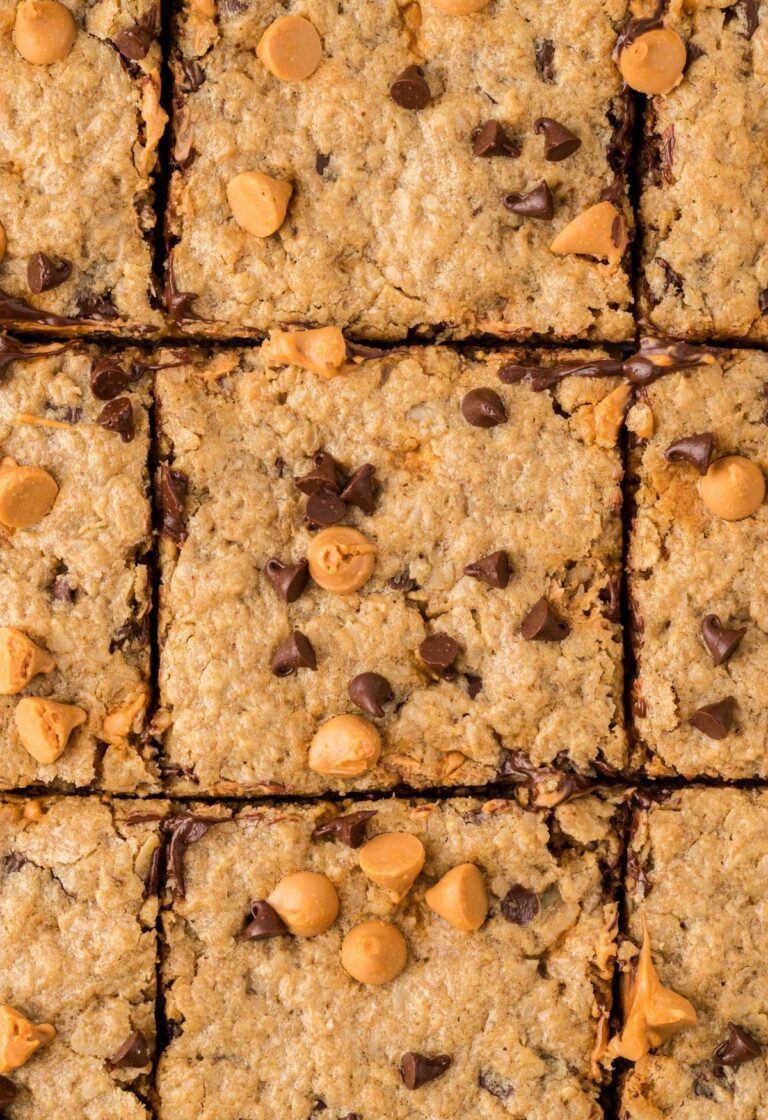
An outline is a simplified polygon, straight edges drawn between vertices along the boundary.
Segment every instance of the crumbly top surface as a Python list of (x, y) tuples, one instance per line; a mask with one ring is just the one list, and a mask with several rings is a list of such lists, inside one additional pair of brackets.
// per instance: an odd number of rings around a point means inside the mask
[[(124, 820), (141, 805), (131, 801), (109, 803), (93, 798), (43, 799), (39, 819), (30, 819), (21, 800), (0, 801), (0, 1000), (36, 1023), (49, 1023), (57, 1029), (55, 1038), (9, 1075), (18, 1094), (4, 1112), (10, 1120), (63, 1120), (75, 1116), (98, 1120), (142, 1120), (151, 1114), (134, 1091), (145, 1091), (148, 1069), (105, 1070), (105, 1060), (115, 1054), (133, 1030), (141, 1030), (152, 1052), (155, 1035), (156, 949), (157, 897), (143, 898), (152, 853), (158, 844), (156, 823), (127, 825)], [(165, 803), (154, 803), (162, 813)]]
[(646, 123), (650, 172), (641, 195), (639, 218), (644, 232), (643, 265), (647, 291), (641, 293), (641, 311), (657, 330), (683, 336), (766, 339), (768, 323), (764, 313), (768, 276), (768, 222), (764, 202), (768, 181), (764, 152), (768, 138), (768, 103), (762, 93), (768, 76), (768, 5), (762, 0), (727, 5), (721, 1), (687, 4), (672, 0), (664, 24), (680, 32), (696, 56), (689, 64), (682, 82), (667, 96), (653, 98)]
[[(162, 544), (161, 649), (160, 679), (166, 762), (183, 772), (170, 788), (186, 792), (260, 792), (277, 786), (296, 791), (488, 782), (495, 779), (505, 749), (525, 752), (537, 766), (559, 758), (583, 773), (601, 761), (620, 769), (625, 760), (619, 626), (606, 617), (606, 597), (619, 569), (621, 464), (616, 449), (595, 444), (594, 404), (606, 396), (614, 379), (568, 377), (551, 394), (500, 382), (498, 370), (514, 353), (463, 356), (444, 348), (401, 350), (350, 368), (328, 381), (292, 366), (265, 370), (258, 351), (236, 351), (157, 375), (161, 455), (190, 481), (184, 509), (188, 536), (180, 548), (168, 539)], [(304, 524), (305, 497), (294, 484), (320, 449), (330, 453), (347, 473), (368, 462), (375, 466), (379, 494), (371, 517), (350, 505), (344, 524), (360, 530), (377, 548), (373, 577), (357, 592), (338, 596), (309, 582), (302, 596), (287, 606), (264, 573), (270, 557), (293, 563), (305, 557), (314, 535)], [(360, 713), (346, 694), (350, 679), (363, 672), (378, 672), (390, 682), (396, 701), (376, 723), (384, 740), (380, 764), (356, 780), (323, 777), (307, 769), (307, 749), (318, 725), (341, 712)], [(274, 649), (296, 628), (315, 646), (318, 668), (279, 678), (269, 670)], [(493, 387), (507, 408), (508, 422), (488, 430), (470, 426), (461, 414), (462, 397), (476, 387)], [(523, 641), (520, 630), (524, 616), (543, 595), (572, 627), (564, 641)], [(456, 679), (444, 681), (427, 670), (417, 651), (424, 638), (440, 632), (459, 643)], [(497, 550), (507, 550), (512, 574), (503, 591), (463, 575), (464, 566)], [(418, 587), (405, 593), (388, 584), (405, 570)], [(568, 356), (554, 352), (521, 359), (549, 365)], [(482, 677), (482, 688), (473, 700), (467, 675)]]
[(768, 1042), (766, 1011), (768, 992), (763, 951), (768, 935), (766, 828), (768, 821), (768, 795), (764, 790), (677, 790), (669, 799), (636, 816), (631, 850), (639, 883), (629, 887), (630, 933), (640, 945), (642, 913), (647, 919), (655, 965), (662, 983), (692, 1001), (698, 1016), (697, 1024), (678, 1033), (659, 1050), (640, 1060), (626, 1082), (622, 1104), (630, 1120), (721, 1120), (757, 1120), (764, 1110), (768, 1081), (764, 1056), (735, 1068), (714, 1067), (712, 1050), (728, 1037), (728, 1021), (749, 1032), (764, 1048)]
[[(699, 473), (688, 463), (669, 463), (664, 457), (669, 444), (683, 437), (711, 431), (714, 437), (713, 459), (738, 453), (768, 470), (768, 427), (765, 423), (768, 359), (757, 351), (718, 351), (716, 363), (662, 377), (643, 391), (654, 417), (655, 433), (631, 453), (631, 470), (638, 480), (635, 497), (637, 507), (629, 545), (629, 573), (638, 668), (634, 691), (634, 720), (638, 741), (637, 761), (644, 763), (652, 774), (679, 773), (689, 777), (708, 775), (730, 779), (767, 776), (768, 715), (763, 700), (768, 662), (768, 597), (761, 574), (767, 561), (768, 506), (764, 503), (754, 515), (733, 523), (716, 517), (704, 506), (699, 493)], [(718, 616), (724, 627), (747, 628), (739, 647), (725, 664), (716, 666), (702, 639), (701, 622), (710, 613)], [(687, 722), (699, 707), (721, 701), (730, 695), (737, 699), (732, 729), (724, 739), (713, 740)]]
[[(377, 811), (366, 835), (403, 830), (419, 836), (426, 850), (425, 868), (401, 904), (395, 904), (359, 870), (358, 852), (334, 840), (312, 840), (313, 827), (332, 813), (330, 805), (242, 810), (236, 822), (214, 826), (185, 852), (186, 899), (169, 902), (163, 916), (169, 949), (163, 972), (174, 1037), (158, 1067), (159, 1120), (266, 1120), (277, 1115), (302, 1120), (318, 1111), (333, 1120), (355, 1113), (369, 1120), (435, 1120), (439, 1117), (594, 1120), (600, 1115), (589, 1065), (601, 1005), (609, 998), (606, 982), (600, 979), (596, 948), (600, 931), (613, 911), (602, 883), (602, 871), (615, 863), (617, 851), (612, 802), (591, 796), (561, 807), (553, 817), (527, 812), (508, 802), (482, 803), (469, 798), (428, 805), (391, 800), (365, 804)], [(257, 942), (240, 939), (252, 900), (264, 898), (280, 878), (302, 868), (328, 875), (340, 896), (340, 917), (327, 932), (311, 939), (283, 937)], [(362, 988), (340, 965), (340, 944), (349, 927), (367, 918), (393, 921), (405, 935), (410, 960), (394, 982)], [(424, 905), (424, 891), (453, 866), (472, 861), (483, 871), (490, 904), (489, 916), (477, 933), (460, 933)], [(452, 1065), (441, 1078), (411, 1093), (404, 1088), (399, 1071), (400, 1055), (408, 1051), (452, 1056)], [(504, 919), (499, 905), (514, 882), (537, 894), (538, 915), (525, 926)]]
[[(95, 423), (106, 403), (95, 398), (90, 387), (91, 368), (103, 356), (96, 348), (53, 347), (60, 352), (13, 362), (5, 369), (0, 394), (0, 458), (13, 457), (20, 465), (43, 467), (60, 487), (51, 512), (30, 529), (11, 531), (0, 525), (0, 625), (19, 629), (56, 659), (55, 671), (34, 677), (20, 695), (0, 696), (0, 789), (36, 785), (96, 786), (123, 792), (145, 791), (155, 783), (154, 768), (133, 733), (140, 728), (140, 718), (133, 722), (130, 737), (107, 745), (102, 739), (104, 719), (145, 689), (149, 668), (148, 632), (145, 625), (151, 597), (146, 563), (151, 531), (148, 491), (149, 393), (148, 378), (130, 385), (121, 395), (130, 399), (135, 425), (134, 440), (125, 443), (118, 433)], [(40, 765), (20, 743), (13, 714), (21, 696), (42, 696), (85, 709), (88, 721), (73, 730), (63, 754), (51, 765)], [(117, 361), (128, 371), (132, 359), (145, 357), (135, 352), (121, 355)], [(58, 427), (30, 423), (35, 417), (58, 422)]]
[[(403, 339), (409, 331), (437, 331), (454, 338), (485, 333), (516, 337), (629, 339), (633, 332), (626, 272), (586, 257), (553, 255), (548, 245), (567, 222), (597, 202), (615, 178), (607, 154), (615, 126), (623, 117), (619, 75), (611, 56), (626, 0), (591, 0), (576, 5), (542, 4), (537, 0), (497, 0), (485, 10), (464, 18), (447, 15), (430, 2), (305, 0), (302, 4), (257, 0), (249, 5), (220, 3), (215, 20), (186, 5), (176, 21), (177, 152), (188, 166), (174, 177), (171, 193), (171, 229), (178, 240), (172, 256), (177, 289), (198, 294), (193, 310), (210, 323), (187, 322), (188, 329), (226, 335), (262, 330), (281, 321), (339, 325), (358, 337)], [(279, 82), (263, 65), (254, 51), (263, 32), (278, 15), (299, 14), (313, 23), (323, 43), (323, 60), (313, 76), (302, 82)], [(277, 234), (263, 239), (250, 235), (232, 219), (225, 188), (234, 175), (251, 169), (294, 184), (287, 220)], [(563, 162), (547, 162), (532, 123), (540, 116), (556, 118), (579, 136), (582, 148)], [(520, 217), (503, 208), (504, 195), (529, 191), (545, 179), (555, 196), (555, 218), (549, 222)], [(421, 66), (433, 99), (420, 113), (399, 107), (388, 94), (392, 82), (409, 64)], [(522, 150), (518, 158), (473, 156), (473, 133), (488, 119), (498, 119)], [(205, 79), (196, 91), (182, 65), (197, 60)], [(319, 155), (329, 159), (321, 175), (316, 168)]]

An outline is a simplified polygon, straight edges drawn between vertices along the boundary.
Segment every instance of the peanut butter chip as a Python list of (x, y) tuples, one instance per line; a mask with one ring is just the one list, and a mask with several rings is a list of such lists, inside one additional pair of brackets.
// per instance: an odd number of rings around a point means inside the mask
[(22, 746), (42, 765), (52, 764), (64, 751), (71, 731), (85, 722), (86, 712), (78, 706), (65, 704), (37, 697), (25, 697), (16, 705), (15, 716), (16, 727)]
[(714, 515), (729, 521), (736, 521), (750, 516), (756, 512), (762, 504), (765, 497), (765, 479), (762, 471), (753, 461), (742, 456), (734, 455), (715, 460), (709, 467), (700, 483), (701, 495), (703, 502)]
[(485, 8), (488, 4), (490, 0), (432, 0), (433, 4), (442, 11), (451, 15), (465, 15), (475, 13)]
[(303, 937), (312, 937), (326, 932), (337, 918), (339, 911), (339, 900), (335, 887), (324, 874), (308, 871), (301, 871), (283, 878), (268, 897), (267, 902), (278, 915), (292, 934)]
[(371, 576), (374, 568), (376, 548), (359, 531), (344, 526), (332, 526), (317, 533), (308, 550), (309, 571), (313, 580), (322, 588), (340, 595), (351, 593), (359, 589)]
[(658, 28), (641, 35), (622, 50), (619, 60), (619, 68), (628, 86), (637, 91), (647, 94), (667, 94), (681, 81), (687, 58), (686, 47), (680, 36), (671, 29)]
[(17, 50), (28, 62), (39, 65), (47, 65), (63, 60), (69, 53), (75, 41), (77, 29), (73, 16), (67, 7), (55, 0), (22, 0), (16, 10), (14, 30), (14, 42)]
[(319, 65), (322, 57), (322, 44), (318, 33), (313, 24), (303, 17), (290, 15), (276, 19), (263, 34), (257, 46), (257, 55), (267, 70), (280, 80), (287, 81), (301, 81), (312, 75)]
[(610, 202), (604, 201), (593, 206), (580, 214), (564, 227), (550, 245), (550, 250), (558, 255), (579, 254), (606, 260), (614, 266), (621, 260), (628, 243), (625, 221), (619, 210)]
[(612, 1057), (621, 1057), (631, 1061), (637, 1061), (651, 1050), (661, 1045), (674, 1033), (697, 1022), (697, 1013), (689, 1001), (661, 984), (652, 961), (650, 938), (645, 917), (643, 914), (643, 943), (633, 979), (628, 994), (622, 1032), (610, 1042), (608, 1049)]
[(35, 1025), (12, 1007), (0, 1004), (0, 1074), (4, 1074), (24, 1065), (39, 1047), (49, 1042), (54, 1036), (56, 1032), (53, 1026), (46, 1024)]
[(444, 919), (457, 930), (468, 932), (476, 931), (481, 927), (487, 915), (488, 905), (483, 875), (473, 863), (463, 863), (451, 869), (431, 888), (425, 894), (425, 901), (428, 907)]
[(343, 941), (341, 951), (341, 963), (345, 970), (360, 983), (378, 985), (390, 982), (403, 970), (407, 961), (407, 946), (402, 933), (392, 924), (384, 921), (370, 920), (361, 923), (350, 929)]
[(14, 695), (21, 691), (37, 673), (50, 673), (55, 667), (55, 662), (50, 655), (39, 647), (21, 631), (12, 627), (0, 627), (0, 695)]
[(359, 856), (360, 867), (366, 876), (387, 891), (394, 902), (400, 902), (412, 885), (424, 866), (425, 856), (424, 846), (417, 837), (409, 833), (383, 833), (373, 838), (360, 849)]
[(347, 354), (345, 340), (340, 329), (335, 326), (292, 332), (277, 330), (271, 331), (267, 340), (262, 344), (261, 353), (269, 365), (294, 365), (327, 378), (334, 376), (345, 363)]
[(271, 236), (279, 229), (285, 218), (289, 201), (293, 190), (292, 184), (285, 180), (278, 180), (260, 172), (248, 171), (239, 174), (229, 181), (226, 190), (228, 201), (235, 220), (241, 227), (254, 236), (263, 238)]
[(41, 468), (30, 466), (19, 466), (14, 459), (4, 459), (0, 465), (0, 523), (11, 529), (25, 529), (34, 525), (49, 513), (58, 493), (58, 486), (50, 475)]
[(313, 738), (308, 755), (308, 766), (314, 772), (333, 777), (358, 777), (377, 764), (381, 751), (381, 738), (375, 726), (357, 715), (340, 715), (329, 720), (320, 727)]

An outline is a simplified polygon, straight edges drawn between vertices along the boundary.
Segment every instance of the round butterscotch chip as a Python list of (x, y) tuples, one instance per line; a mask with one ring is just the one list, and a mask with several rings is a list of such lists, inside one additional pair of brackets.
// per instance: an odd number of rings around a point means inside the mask
[(56, 1034), (55, 1028), (48, 1024), (34, 1024), (14, 1008), (7, 1005), (0, 1005), (0, 1075), (22, 1067), (37, 1049), (50, 1041)]
[(63, 60), (69, 53), (75, 41), (77, 30), (74, 19), (68, 8), (57, 0), (21, 0), (16, 10), (14, 29), (14, 43), (18, 52), (29, 62), (38, 65), (48, 65)]
[(310, 545), (308, 552), (309, 571), (314, 582), (324, 589), (340, 595), (351, 593), (359, 589), (371, 576), (374, 568), (376, 548), (361, 532), (344, 526), (332, 526), (319, 532)]
[(11, 529), (24, 529), (29, 528), (37, 523), (50, 512), (58, 493), (58, 486), (50, 475), (41, 468), (30, 466), (20, 466), (13, 460), (5, 459), (0, 466), (0, 523)]
[(563, 228), (551, 243), (550, 250), (558, 255), (575, 254), (591, 256), (608, 261), (612, 265), (618, 264), (626, 249), (628, 242), (626, 225), (623, 215), (610, 201), (604, 201), (589, 208), (581, 213)]
[(21, 691), (37, 673), (50, 673), (55, 667), (55, 662), (49, 654), (38, 646), (23, 632), (13, 627), (0, 627), (0, 695), (14, 695)]
[(642, 94), (661, 95), (668, 93), (681, 81), (687, 58), (686, 46), (682, 39), (675, 31), (665, 28), (657, 28), (640, 35), (622, 50), (619, 59), (619, 68), (628, 86)]
[(303, 17), (290, 15), (278, 18), (266, 29), (257, 46), (257, 56), (266, 68), (277, 78), (284, 81), (301, 81), (311, 76), (319, 65), (322, 58), (322, 45), (319, 34), (313, 24)]
[(425, 848), (417, 837), (409, 833), (382, 833), (369, 841), (360, 849), (359, 856), (360, 867), (366, 876), (387, 891), (394, 902), (399, 902), (404, 897), (423, 868), (425, 859)]
[(433, 4), (442, 11), (451, 15), (465, 15), (475, 13), (485, 8), (491, 0), (432, 0)]
[(267, 902), (278, 915), (292, 934), (302, 937), (312, 937), (326, 932), (337, 918), (339, 911), (339, 899), (335, 887), (324, 874), (308, 871), (300, 871), (282, 879), (267, 898)]
[(754, 514), (763, 503), (765, 496), (765, 480), (762, 470), (751, 460), (742, 456), (734, 455), (715, 460), (710, 466), (700, 483), (701, 495), (705, 505), (714, 515), (729, 521), (741, 520)]
[(34, 759), (43, 765), (48, 765), (56, 761), (65, 749), (72, 730), (85, 722), (87, 717), (85, 711), (79, 707), (37, 697), (25, 697), (18, 702), (15, 711), (15, 722), (18, 735), (22, 745)]
[(359, 777), (377, 764), (381, 751), (381, 738), (375, 726), (357, 715), (340, 715), (329, 720), (320, 727), (313, 738), (308, 755), (308, 766), (314, 772), (333, 777)]
[(444, 919), (457, 930), (468, 932), (475, 931), (481, 927), (487, 915), (488, 905), (483, 875), (473, 863), (463, 863), (451, 869), (431, 888), (425, 894), (425, 901), (428, 907)]
[(380, 985), (393, 980), (403, 969), (407, 961), (407, 945), (401, 932), (393, 924), (383, 921), (372, 920), (363, 922), (349, 930), (343, 941), (341, 951), (341, 962), (345, 970), (356, 980), (363, 984)]
[(234, 218), (241, 227), (254, 236), (264, 238), (272, 235), (280, 228), (284, 220), (293, 189), (292, 184), (288, 181), (275, 179), (260, 172), (249, 171), (238, 174), (228, 182), (226, 190), (228, 201)]

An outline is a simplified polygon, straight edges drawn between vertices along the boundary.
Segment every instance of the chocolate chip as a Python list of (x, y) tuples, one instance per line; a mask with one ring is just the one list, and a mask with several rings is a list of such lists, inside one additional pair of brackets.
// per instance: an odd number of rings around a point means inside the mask
[(106, 404), (96, 419), (96, 423), (108, 430), (117, 432), (120, 436), (122, 441), (127, 443), (133, 440), (135, 433), (135, 426), (133, 408), (130, 399), (126, 397), (119, 397)]
[(419, 646), (419, 656), (426, 665), (444, 679), (450, 679), (454, 676), (453, 665), (459, 653), (459, 647), (456, 641), (446, 633), (438, 633), (425, 639)]
[(689, 719), (689, 723), (712, 739), (717, 740), (724, 739), (728, 734), (732, 724), (735, 705), (735, 699), (732, 695), (718, 702), (698, 708)]
[(119, 314), (112, 300), (111, 294), (100, 295), (88, 289), (86, 289), (76, 294), (75, 299), (79, 316), (92, 321), (112, 321), (119, 318)]
[(202, 321), (200, 316), (196, 314), (192, 308), (193, 304), (198, 297), (197, 293), (179, 290), (176, 283), (173, 257), (173, 253), (169, 253), (166, 264), (166, 271), (164, 291), (165, 302), (169, 317), (174, 322), (188, 319)]
[(482, 689), (483, 683), (481, 676), (470, 674), (465, 674), (468, 695), (470, 699), (474, 700), (479, 694)]
[(359, 848), (365, 840), (368, 821), (378, 814), (376, 810), (358, 811), (345, 815), (336, 817), (317, 826), (312, 833), (312, 838), (327, 838), (337, 840), (354, 849)]
[(283, 600), (287, 603), (291, 603), (297, 600), (304, 590), (308, 579), (308, 560), (302, 560), (294, 564), (285, 564), (275, 558), (270, 558), (265, 565), (265, 574)]
[(0, 1108), (9, 1105), (14, 1100), (17, 1094), (17, 1090), (13, 1082), (8, 1078), (4, 1076), (0, 1076)]
[(673, 373), (711, 363), (718, 353), (709, 346), (693, 345), (681, 341), (646, 336), (641, 338), (639, 351), (622, 362), (623, 374), (632, 385), (650, 385), (660, 378)]
[(42, 252), (37, 252), (29, 258), (27, 269), (28, 286), (33, 293), (38, 294), (56, 288), (66, 281), (72, 270), (72, 263), (61, 257), (51, 257)]
[(500, 903), (501, 914), (508, 922), (519, 925), (526, 925), (533, 921), (539, 913), (540, 907), (539, 899), (536, 893), (519, 884), (512, 884), (507, 893)]
[(555, 80), (554, 67), (555, 46), (553, 41), (548, 39), (536, 39), (534, 43), (534, 49), (536, 68), (539, 75), (544, 81), (551, 83)]
[(513, 1084), (494, 1074), (484, 1071), (480, 1073), (478, 1080), (480, 1087), (487, 1091), (502, 1101), (510, 1099), (514, 1094), (514, 1088)]
[(763, 1052), (761, 1044), (746, 1030), (729, 1021), (728, 1026), (728, 1037), (713, 1049), (712, 1056), (713, 1061), (721, 1066), (737, 1067), (761, 1057)]
[(674, 183), (673, 164), (676, 142), (674, 125), (670, 125), (664, 132), (663, 142), (660, 159), (661, 175), (663, 181), (668, 184)]
[(474, 137), (472, 149), (474, 155), (480, 157), (502, 156), (511, 157), (518, 157), (521, 152), (520, 146), (510, 138), (501, 123), (496, 120), (490, 119), (483, 124)]
[(660, 257), (656, 257), (655, 262), (661, 269), (664, 275), (666, 290), (673, 288), (678, 294), (682, 294), (684, 287), (684, 282), (682, 277), (679, 273), (675, 271), (667, 261)]
[(335, 459), (328, 452), (320, 451), (313, 456), (313, 468), (306, 474), (294, 479), (296, 487), (304, 494), (311, 495), (323, 491), (339, 494), (343, 484), (340, 469)]
[(20, 853), (14, 851), (9, 853), (5, 858), (4, 864), (6, 873), (9, 874), (17, 873), (28, 862), (25, 856)]
[(390, 96), (397, 105), (408, 110), (420, 110), (425, 108), (431, 100), (431, 93), (419, 67), (412, 65), (404, 69), (391, 85), (390, 90)]
[(170, 837), (168, 849), (168, 859), (173, 880), (173, 890), (176, 898), (183, 900), (186, 896), (186, 890), (183, 866), (183, 859), (187, 847), (201, 839), (213, 825), (224, 822), (227, 818), (208, 818), (190, 814), (167, 818), (160, 823), (161, 831)]
[(387, 582), (387, 586), (396, 591), (407, 593), (419, 589), (419, 584), (410, 576), (409, 569), (405, 568), (395, 576), (390, 578)]
[(674, 463), (684, 461), (695, 467), (702, 476), (706, 474), (709, 467), (714, 445), (714, 439), (712, 433), (707, 432), (682, 438), (670, 444), (665, 451), (665, 458), (670, 462)]
[(57, 575), (51, 583), (51, 595), (55, 600), (69, 604), (73, 604), (75, 597), (75, 591), (70, 585), (68, 577), (64, 575)]
[(157, 32), (155, 9), (151, 9), (148, 13), (132, 26), (117, 33), (114, 39), (114, 43), (121, 55), (129, 61), (139, 61), (146, 57), (153, 40)]
[(90, 378), (90, 385), (94, 396), (101, 400), (108, 401), (116, 397), (125, 390), (133, 379), (127, 371), (116, 361), (112, 359), (102, 359), (92, 363)]
[(242, 934), (243, 940), (264, 940), (284, 935), (288, 933), (287, 927), (274, 909), (264, 900), (258, 900), (253, 902), (250, 909), (251, 917)]
[(374, 488), (374, 480), (375, 468), (372, 464), (366, 463), (355, 471), (340, 494), (342, 500), (361, 509), (366, 515), (370, 515), (374, 512), (376, 503)]
[(182, 61), (181, 68), (183, 76), (183, 81), (181, 85), (182, 92), (196, 92), (202, 85), (205, 79), (204, 71), (196, 59), (191, 59)]
[(317, 667), (316, 655), (313, 646), (307, 637), (298, 630), (294, 630), (289, 637), (279, 645), (272, 657), (270, 665), (272, 673), (279, 677), (285, 677), (293, 674), (297, 669), (306, 668), (315, 671)]
[(702, 637), (712, 657), (714, 665), (718, 666), (727, 662), (736, 650), (746, 632), (746, 628), (725, 628), (717, 615), (709, 614), (702, 619), (701, 627)]
[(138, 619), (131, 619), (119, 627), (110, 640), (110, 652), (117, 650), (122, 650), (129, 646), (137, 644), (145, 647), (149, 642), (149, 616), (145, 615)]
[(330, 155), (323, 154), (318, 152), (316, 156), (315, 165), (317, 174), (322, 176), (330, 163)]
[(445, 1055), (438, 1055), (432, 1058), (410, 1051), (403, 1054), (400, 1065), (401, 1075), (406, 1088), (410, 1090), (414, 1090), (442, 1075), (448, 1069), (452, 1062), (451, 1056)]
[[(4, 322), (14, 324), (21, 322), (55, 327), (70, 326), (80, 326), (79, 321), (70, 317), (60, 316), (53, 313), (32, 307), (27, 301), (19, 297), (12, 296), (0, 288), (0, 323)], [(2, 365), (6, 364), (7, 358), (7, 353), (2, 355)]]
[(602, 613), (605, 619), (612, 622), (620, 622), (621, 616), (620, 577), (616, 576), (611, 576), (604, 588), (599, 591), (598, 597), (604, 605)]
[(348, 686), (348, 694), (353, 703), (363, 710), (376, 717), (380, 718), (386, 715), (383, 706), (393, 699), (393, 692), (390, 684), (383, 676), (374, 672), (365, 672), (353, 677)]
[(469, 424), (476, 427), (487, 429), (507, 422), (507, 415), (503, 402), (497, 393), (492, 389), (484, 387), (472, 390), (465, 395), (461, 404), (461, 409), (464, 417)]
[(542, 597), (531, 609), (524, 618), (521, 627), (521, 633), (524, 640), (549, 641), (563, 641), (570, 631), (570, 625), (556, 615), (546, 597)]
[(563, 124), (552, 118), (546, 117), (541, 117), (534, 120), (533, 129), (535, 134), (544, 136), (544, 158), (551, 162), (560, 162), (576, 152), (581, 146), (581, 139)]
[(149, 1064), (150, 1060), (148, 1049), (145, 1037), (141, 1030), (135, 1030), (128, 1037), (113, 1056), (104, 1063), (108, 1071), (124, 1068), (142, 1068)]
[(339, 496), (329, 491), (320, 490), (308, 496), (305, 512), (305, 522), (312, 529), (324, 526), (329, 526), (340, 522), (346, 514), (347, 510), (346, 504)]
[(186, 538), (186, 529), (183, 516), (184, 508), (184, 502), (188, 489), (188, 478), (184, 473), (178, 470), (173, 470), (162, 464), (160, 468), (160, 478), (159, 495), (161, 514), (161, 532), (169, 538), (180, 541)]
[(499, 550), (465, 566), (464, 574), (488, 584), (492, 587), (502, 589), (507, 588), (510, 573), (508, 556), (505, 551)]
[(546, 181), (542, 180), (539, 184), (530, 191), (524, 194), (510, 193), (504, 196), (503, 201), (504, 207), (513, 213), (534, 219), (549, 220), (554, 216), (554, 205), (551, 191)]

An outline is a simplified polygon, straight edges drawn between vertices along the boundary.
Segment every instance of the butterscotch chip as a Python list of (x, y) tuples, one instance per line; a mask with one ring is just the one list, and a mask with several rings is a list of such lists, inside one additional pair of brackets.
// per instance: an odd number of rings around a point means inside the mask
[(69, 53), (75, 41), (77, 30), (73, 16), (67, 7), (55, 0), (23, 0), (17, 7), (14, 28), (14, 42), (17, 50), (28, 62), (39, 65), (47, 65), (63, 60)]
[(394, 902), (400, 902), (404, 897), (423, 868), (425, 859), (425, 850), (421, 841), (411, 833), (382, 833), (372, 839), (361, 848), (359, 854), (360, 867), (366, 876), (387, 891)]
[(49, 513), (58, 493), (58, 486), (51, 476), (42, 468), (31, 466), (19, 466), (14, 459), (4, 459), (0, 465), (0, 523), (11, 529), (26, 529), (34, 525)]
[(377, 764), (381, 751), (381, 738), (375, 726), (357, 715), (339, 715), (329, 720), (318, 729), (312, 741), (307, 759), (309, 768), (318, 773), (333, 777), (355, 777), (361, 775)]
[(575, 254), (591, 256), (608, 261), (612, 265), (618, 264), (626, 249), (628, 241), (625, 221), (618, 209), (611, 202), (603, 201), (591, 207), (580, 214), (564, 227), (551, 243), (550, 250), (559, 255)]
[(620, 384), (603, 398), (594, 408), (595, 432), (595, 442), (602, 447), (612, 447), (616, 445), (621, 427), (623, 423), (627, 407), (632, 391), (632, 386), (625, 384)]
[(309, 568), (312, 579), (321, 587), (336, 594), (343, 595), (356, 591), (371, 577), (374, 568), (376, 548), (361, 532), (344, 526), (332, 526), (317, 534), (308, 551)]
[(103, 722), (100, 738), (105, 742), (112, 744), (124, 741), (134, 728), (134, 724), (146, 709), (149, 697), (149, 691), (146, 686), (142, 686), (123, 703), (107, 715)]
[(324, 874), (308, 871), (300, 871), (282, 879), (267, 898), (267, 902), (278, 915), (292, 934), (303, 937), (312, 937), (326, 932), (337, 918), (339, 911), (339, 899), (335, 887)]
[(23, 632), (13, 627), (0, 627), (0, 695), (15, 695), (23, 689), (37, 673), (50, 673), (55, 667), (55, 661), (47, 652), (38, 646)]
[(489, 0), (432, 0), (433, 4), (445, 13), (453, 15), (465, 15), (474, 13), (480, 11), (488, 5)]
[(20, 741), (29, 754), (43, 765), (52, 764), (63, 753), (72, 730), (84, 723), (87, 717), (85, 711), (79, 707), (37, 697), (24, 697), (18, 704), (15, 710), (15, 722)]
[(0, 262), (5, 254), (7, 247), (7, 238), (4, 227), (0, 223)]
[(273, 178), (260, 172), (248, 171), (237, 175), (227, 183), (226, 192), (231, 211), (237, 223), (248, 232), (257, 237), (269, 237), (277, 231), (284, 221), (293, 187), (290, 182)]
[(266, 68), (277, 78), (284, 81), (301, 81), (312, 75), (319, 65), (322, 58), (322, 45), (319, 34), (313, 24), (303, 17), (290, 15), (276, 19), (263, 34), (257, 46), (257, 55)]
[(632, 89), (647, 94), (667, 94), (681, 81), (687, 58), (686, 46), (681, 37), (672, 29), (658, 27), (641, 35), (622, 50), (619, 59), (619, 67), (626, 82)]
[(293, 365), (327, 378), (334, 376), (345, 363), (347, 355), (346, 343), (342, 332), (336, 327), (325, 327), (300, 331), (272, 330), (260, 350), (268, 365)]
[(407, 945), (401, 932), (392, 923), (370, 919), (355, 926), (347, 934), (342, 944), (341, 961), (344, 968), (353, 978), (364, 984), (378, 985), (390, 982), (403, 970), (407, 961)]
[(733, 455), (716, 460), (710, 465), (700, 484), (702, 499), (709, 510), (717, 516), (729, 521), (741, 520), (754, 514), (762, 504), (765, 497), (765, 477), (757, 464), (743, 456)]
[(488, 903), (483, 875), (474, 864), (464, 863), (452, 868), (431, 888), (425, 894), (425, 901), (428, 907), (447, 921), (456, 929), (469, 932), (478, 930), (485, 920), (488, 910)]
[(48, 1024), (34, 1024), (13, 1008), (7, 1005), (0, 1005), (0, 1074), (4, 1074), (24, 1065), (39, 1047), (43, 1046), (53, 1038), (56, 1032), (54, 1027)]

